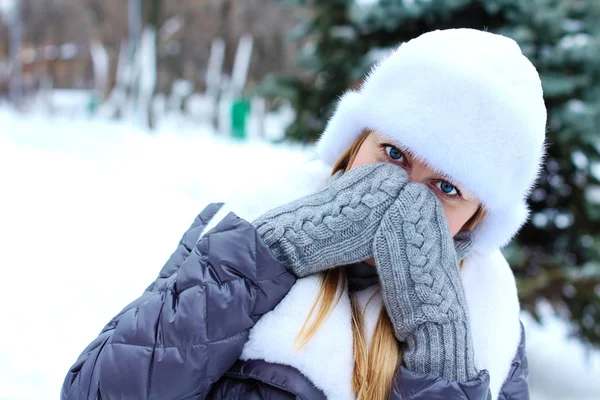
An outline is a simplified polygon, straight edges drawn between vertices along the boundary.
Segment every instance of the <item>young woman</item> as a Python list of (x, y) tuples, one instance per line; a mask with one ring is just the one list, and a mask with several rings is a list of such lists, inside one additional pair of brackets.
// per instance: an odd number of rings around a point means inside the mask
[(267, 190), (246, 191), (230, 204), (211, 204), (196, 219), (155, 281), (140, 298), (120, 312), (85, 350), (65, 378), (62, 399), (394, 399), (528, 399), (527, 365), (514, 276), (499, 250), (516, 233), (527, 217), (526, 196), (534, 183), (543, 157), (546, 114), (539, 75), (512, 39), (471, 29), (432, 31), (402, 45), (371, 71), (360, 91), (345, 93), (317, 146), (318, 159)]

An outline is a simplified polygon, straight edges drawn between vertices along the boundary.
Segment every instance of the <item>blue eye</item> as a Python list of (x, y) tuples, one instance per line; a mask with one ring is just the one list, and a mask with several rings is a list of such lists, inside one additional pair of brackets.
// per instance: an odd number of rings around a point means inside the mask
[(441, 181), (435, 184), (438, 186), (438, 187), (444, 194), (449, 195), (458, 195), (459, 193), (458, 189), (448, 181)]
[(385, 148), (388, 155), (391, 159), (398, 161), (402, 161), (404, 157), (404, 153), (394, 146), (390, 145), (385, 145)]

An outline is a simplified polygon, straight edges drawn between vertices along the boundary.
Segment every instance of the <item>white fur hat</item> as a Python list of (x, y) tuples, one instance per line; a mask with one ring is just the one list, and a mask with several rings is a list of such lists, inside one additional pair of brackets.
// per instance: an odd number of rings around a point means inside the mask
[(472, 192), (484, 205), (488, 215), (475, 231), (475, 247), (482, 254), (506, 245), (527, 219), (528, 210), (525, 200), (536, 179), (544, 154), (546, 112), (540, 79), (534, 66), (521, 52), (517, 43), (507, 37), (473, 29), (453, 29), (430, 32), (403, 44), (372, 69), (359, 91), (348, 91), (340, 100), (338, 106), (317, 145), (317, 152), (322, 160), (332, 165), (365, 129), (372, 129), (394, 140), (431, 166)]

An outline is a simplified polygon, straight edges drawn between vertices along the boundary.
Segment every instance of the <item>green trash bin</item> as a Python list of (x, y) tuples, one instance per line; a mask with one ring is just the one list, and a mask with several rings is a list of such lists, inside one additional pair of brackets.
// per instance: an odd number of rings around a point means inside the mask
[(87, 107), (88, 116), (93, 116), (97, 110), (99, 105), (101, 101), (100, 96), (96, 91), (92, 91), (89, 98), (88, 102)]
[(250, 100), (243, 98), (234, 100), (232, 105), (231, 112), (231, 137), (238, 139), (245, 139), (247, 135), (247, 122), (250, 109)]

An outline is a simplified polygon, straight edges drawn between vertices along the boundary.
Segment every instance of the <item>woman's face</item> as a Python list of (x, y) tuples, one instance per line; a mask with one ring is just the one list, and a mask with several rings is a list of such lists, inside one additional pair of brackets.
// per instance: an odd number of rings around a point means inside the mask
[(404, 168), (410, 177), (410, 181), (424, 184), (432, 190), (440, 200), (452, 234), (456, 235), (476, 212), (480, 204), (478, 200), (464, 188), (456, 184), (449, 182), (447, 178), (439, 174), (423, 163), (414, 158), (406, 151), (402, 149), (401, 144), (393, 142), (377, 132), (372, 132), (363, 142), (350, 169), (369, 164), (380, 162), (389, 162), (394, 163)]

